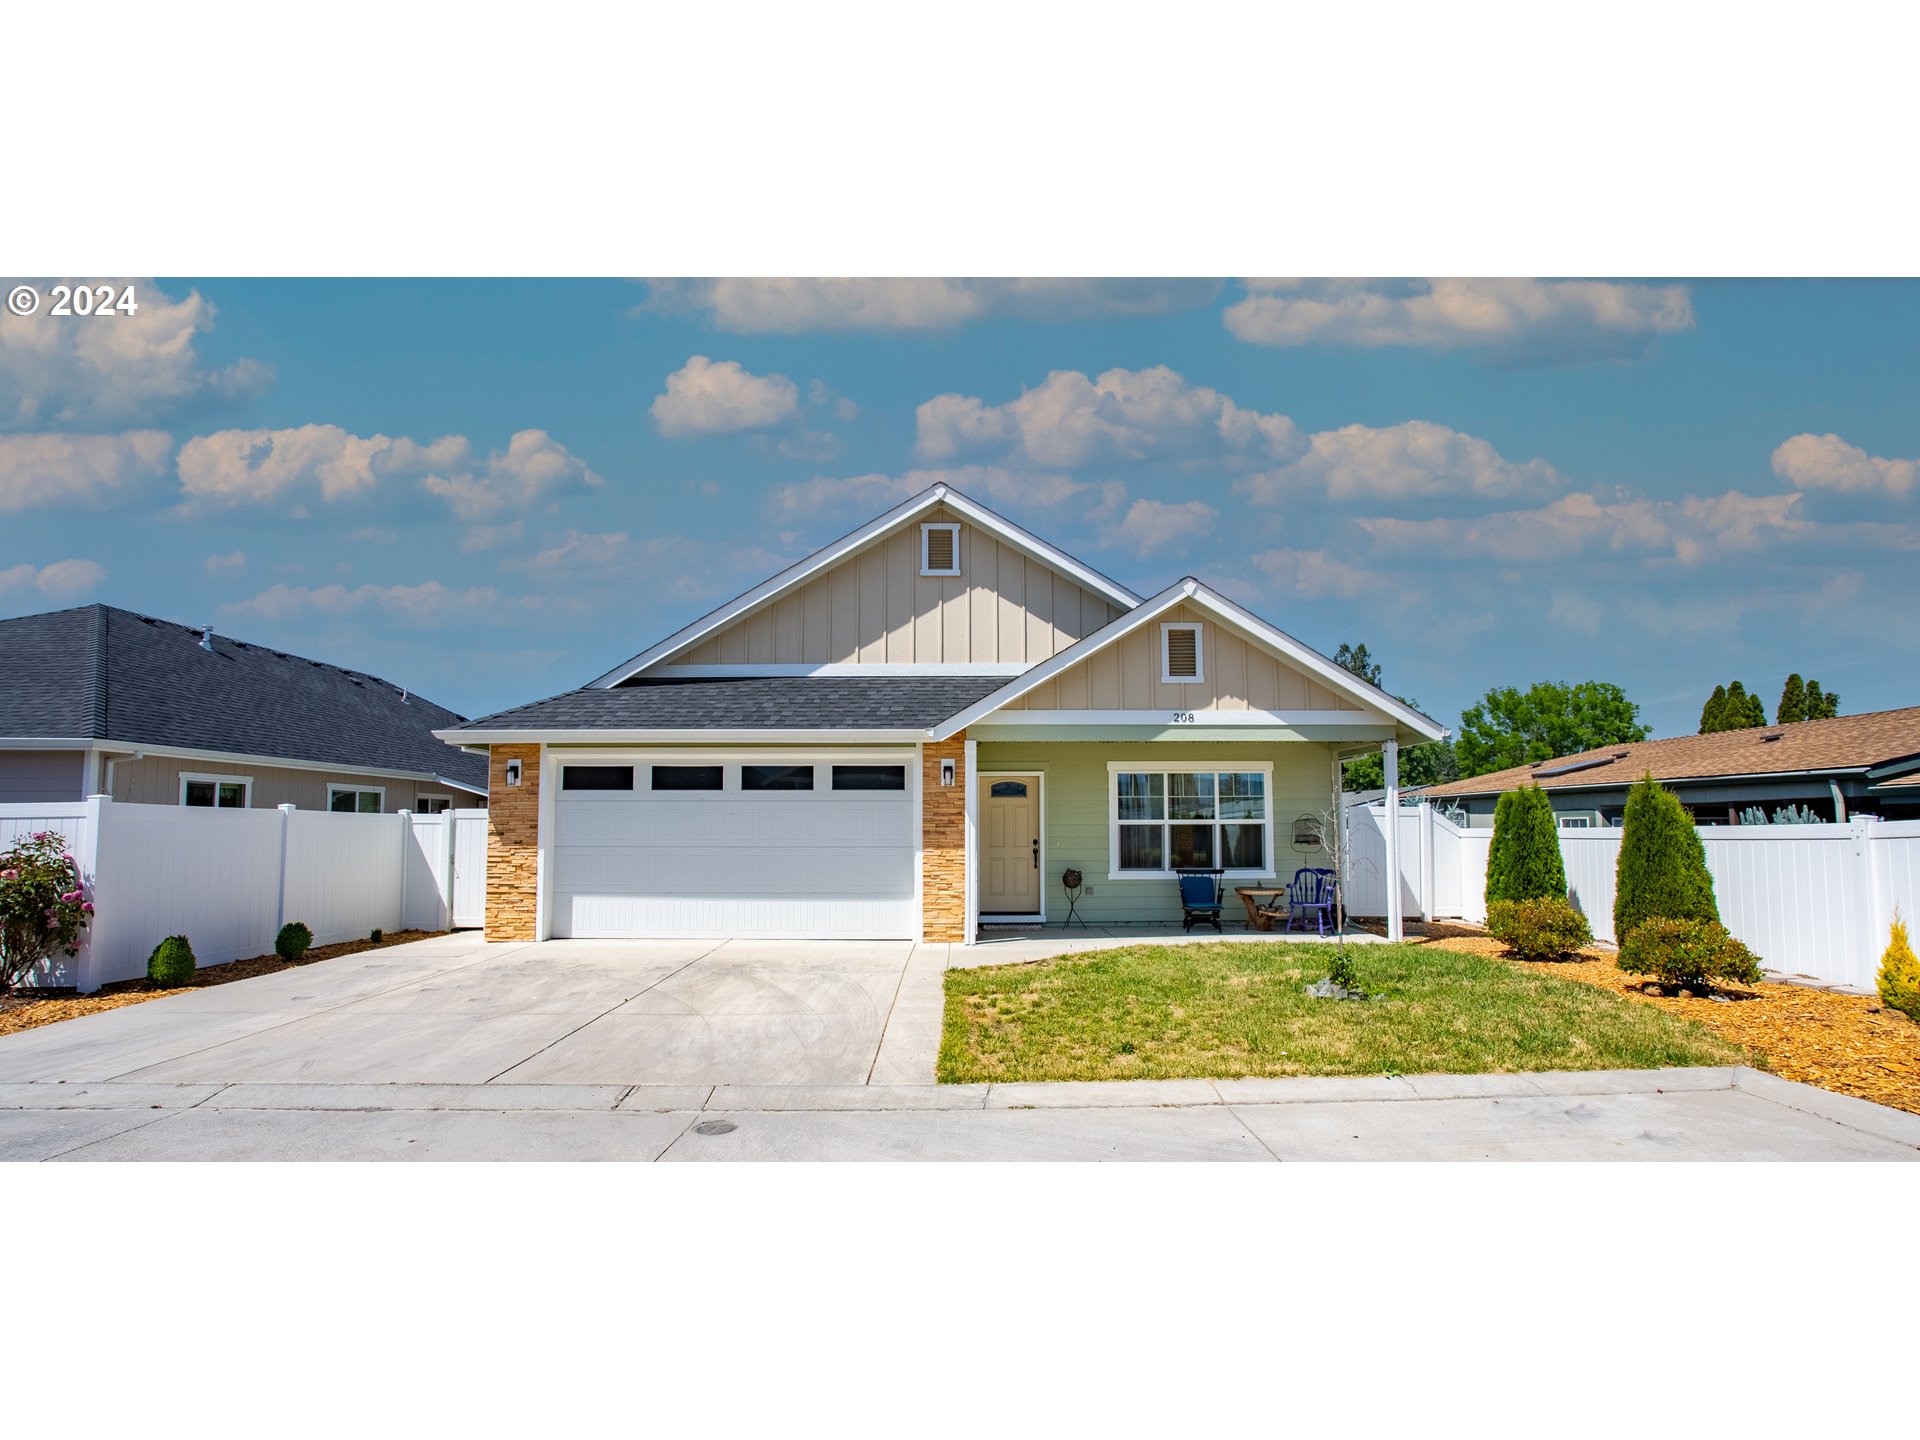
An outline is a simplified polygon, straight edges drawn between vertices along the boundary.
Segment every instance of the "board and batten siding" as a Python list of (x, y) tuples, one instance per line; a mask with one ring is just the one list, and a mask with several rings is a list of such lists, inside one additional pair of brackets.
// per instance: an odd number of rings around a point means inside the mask
[[(1002, 711), (1027, 710), (1359, 710), (1358, 703), (1339, 695), (1312, 676), (1193, 607), (1181, 606), (1010, 702)], [(1201, 627), (1202, 678), (1199, 682), (1163, 683), (1161, 642), (1163, 623), (1198, 623)]]
[(1120, 613), (1109, 601), (945, 510), (920, 517), (928, 523), (960, 523), (960, 575), (924, 578), (920, 573), (920, 523), (908, 525), (672, 659), (674, 664), (1036, 664), (1114, 619)]
[(36, 804), (77, 801), (83, 798), (85, 774), (85, 753), (77, 750), (0, 750), (0, 803)]
[[(1242, 760), (1271, 763), (1275, 869), (1284, 883), (1298, 867), (1326, 864), (1323, 854), (1297, 854), (1290, 845), (1293, 820), (1302, 815), (1331, 810), (1331, 746), (1312, 742), (980, 742), (977, 752), (977, 773), (1036, 773), (1042, 776), (1046, 844), (1042, 866), (1048, 923), (1059, 924), (1068, 903), (1059, 877), (1068, 867), (1080, 870), (1094, 893), (1081, 895), (1077, 912), (1092, 924), (1179, 924), (1181, 914), (1175, 880), (1170, 877), (1109, 880), (1109, 821), (1107, 795), (1109, 762), (1137, 763), (1142, 771), (1173, 763), (1219, 763), (1225, 769)], [(1242, 913), (1230, 885), (1261, 882), (1234, 881), (1229, 884), (1225, 922), (1229, 934)]]
[(399, 777), (359, 776), (323, 769), (264, 766), (215, 760), (149, 756), (139, 760), (122, 759), (114, 766), (112, 798), (118, 802), (178, 805), (182, 773), (251, 778), (251, 809), (272, 809), (288, 803), (302, 810), (327, 811), (329, 786), (335, 784), (384, 790), (383, 814), (415, 808), (420, 794), (449, 796), (456, 808), (484, 804), (484, 798), (454, 787)]

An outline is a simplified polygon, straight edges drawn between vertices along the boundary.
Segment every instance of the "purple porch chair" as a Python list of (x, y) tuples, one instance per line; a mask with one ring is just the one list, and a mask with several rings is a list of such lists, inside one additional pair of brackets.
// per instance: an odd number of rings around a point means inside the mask
[(1312, 918), (1320, 935), (1324, 936), (1333, 917), (1336, 894), (1335, 871), (1323, 868), (1302, 868), (1297, 870), (1288, 887), (1288, 911), (1285, 929), (1292, 932), (1298, 922), (1303, 929), (1306, 919)]

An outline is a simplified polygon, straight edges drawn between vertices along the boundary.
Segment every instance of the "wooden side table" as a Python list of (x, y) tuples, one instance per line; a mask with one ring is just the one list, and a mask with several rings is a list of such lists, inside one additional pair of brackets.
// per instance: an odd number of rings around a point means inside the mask
[(1276, 919), (1284, 919), (1287, 912), (1282, 902), (1289, 892), (1284, 888), (1248, 887), (1235, 887), (1235, 891), (1245, 906), (1249, 928), (1270, 933)]

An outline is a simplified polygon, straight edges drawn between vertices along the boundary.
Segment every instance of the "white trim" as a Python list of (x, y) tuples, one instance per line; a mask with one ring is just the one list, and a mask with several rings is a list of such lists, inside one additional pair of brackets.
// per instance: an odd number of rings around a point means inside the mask
[(768, 746), (807, 745), (917, 744), (929, 738), (924, 730), (847, 730), (709, 729), (612, 730), (613, 729), (524, 729), (477, 732), (433, 732), (443, 740), (454, 734), (464, 734), (463, 743), (492, 745), (507, 744), (531, 744), (571, 746), (742, 745)]
[(542, 746), (538, 759), (540, 789), (537, 801), (536, 836), (536, 942), (551, 939), (552, 908), (551, 891), (554, 875), (552, 845), (557, 825), (560, 758), (550, 747)]
[[(186, 807), (186, 790), (189, 783), (213, 783), (216, 787), (214, 808), (252, 808), (253, 777), (245, 775), (194, 773), (182, 771), (179, 775), (178, 805)], [(244, 799), (240, 807), (220, 806), (217, 787), (223, 784), (241, 784), (244, 790)]]
[[(1205, 684), (1204, 627), (1198, 622), (1163, 622), (1160, 627), (1161, 682), (1165, 684)], [(1192, 632), (1194, 643), (1195, 671), (1194, 675), (1174, 675), (1170, 668), (1170, 634), (1175, 631), (1187, 631)]]
[(647, 674), (652, 679), (763, 678), (858, 676), (971, 676), (1011, 678), (1020, 675), (1029, 667), (1027, 663), (909, 662), (878, 662), (872, 663), (783, 664), (667, 664), (654, 667)]
[(925, 934), (924, 887), (924, 786), (925, 758), (923, 745), (916, 745), (912, 759), (908, 763), (908, 781), (911, 792), (912, 826), (914, 861), (913, 868), (914, 938), (915, 944), (924, 943)]
[[(485, 785), (475, 786), (437, 773), (339, 764), (328, 761), (281, 756), (263, 756), (129, 741), (76, 738), (0, 737), (0, 750), (75, 749), (98, 748), (103, 754), (125, 758), (136, 755), (288, 770), (303, 770), (438, 783), (479, 795), (487, 795)], [(445, 738), (441, 732), (433, 732), (436, 738)]]
[(946, 739), (981, 720), (1051, 678), (1091, 657), (1184, 601), (1208, 611), (1251, 634), (1335, 690), (1381, 712), (1425, 741), (1446, 739), (1448, 730), (1394, 697), (1359, 679), (1297, 640), (1234, 604), (1193, 577), (1187, 577), (1048, 659), (1028, 669), (1021, 677), (937, 725), (931, 733), (934, 740)]
[[(920, 576), (924, 578), (958, 578), (962, 572), (962, 562), (960, 550), (960, 535), (963, 527), (958, 522), (922, 522), (920, 526)], [(938, 570), (929, 567), (929, 545), (930, 533), (937, 530), (944, 530), (950, 534), (952, 543), (952, 569)]]
[[(1116, 773), (1259, 773), (1263, 775), (1263, 868), (1256, 870), (1223, 867), (1223, 880), (1275, 878), (1277, 842), (1272, 761), (1228, 757), (1191, 761), (1161, 759), (1157, 755), (1147, 758), (1108, 761), (1105, 794), (1109, 840), (1109, 881), (1165, 881), (1176, 874), (1172, 866), (1158, 871), (1120, 869), (1119, 862), (1119, 821), (1115, 779)], [(1164, 814), (1161, 820), (1129, 823), (1158, 824), (1164, 828), (1176, 824), (1212, 824), (1216, 829), (1225, 824), (1246, 824), (1255, 822), (1219, 819), (1216, 799), (1216, 817), (1211, 821), (1174, 820)], [(1171, 858), (1163, 851), (1163, 861)]]
[[(440, 814), (450, 812), (454, 807), (454, 797), (438, 793), (416, 791), (414, 809), (417, 814)], [(422, 810), (418, 807), (427, 802), (444, 802), (444, 809), (437, 811)]]
[(979, 772), (973, 780), (977, 793), (979, 784), (997, 778), (1036, 778), (1039, 782), (1039, 863), (1036, 867), (1037, 878), (1038, 910), (1030, 913), (993, 911), (984, 913), (992, 916), (995, 922), (1017, 921), (1045, 923), (1047, 916), (1047, 848), (1046, 810), (1047, 776), (1044, 767), (1035, 767), (1027, 769)]
[(333, 811), (333, 799), (336, 792), (345, 792), (359, 794), (371, 792), (379, 795), (379, 808), (374, 812), (362, 812), (358, 810), (356, 800), (356, 809), (353, 813), (385, 813), (385, 803), (386, 787), (365, 785), (349, 780), (340, 782), (329, 781), (327, 785), (327, 803), (326, 808), (329, 813), (350, 813)]
[(964, 763), (967, 785), (963, 801), (964, 832), (963, 853), (963, 946), (972, 946), (977, 943), (979, 919), (977, 872), (978, 838), (978, 794), (973, 779), (977, 762), (978, 745), (972, 737), (963, 741)]
[(1391, 723), (1379, 715), (1361, 711), (1333, 711), (1187, 710), (1160, 709), (1156, 710), (1103, 710), (1001, 711), (979, 726), (986, 731), (999, 726), (1057, 726), (1096, 727), (1104, 725), (1148, 725), (1188, 727), (1330, 727), (1378, 730)]
[(943, 483), (931, 487), (671, 635), (594, 680), (588, 688), (609, 688), (688, 648), (701, 639), (782, 594), (924, 512), (944, 504), (1014, 548), (1053, 567), (1124, 610), (1139, 604), (1141, 597)]

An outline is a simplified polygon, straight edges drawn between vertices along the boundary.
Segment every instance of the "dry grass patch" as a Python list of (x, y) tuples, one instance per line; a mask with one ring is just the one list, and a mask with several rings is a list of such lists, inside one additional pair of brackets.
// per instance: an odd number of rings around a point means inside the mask
[(272, 953), (199, 969), (188, 987), (161, 988), (144, 978), (110, 983), (94, 994), (82, 996), (70, 991), (23, 991), (10, 996), (0, 996), (0, 1035), (15, 1032), (158, 998), (304, 966), (356, 953), (424, 939), (443, 932), (413, 930), (392, 932), (379, 941), (361, 940), (310, 948), (298, 962), (289, 962)]

